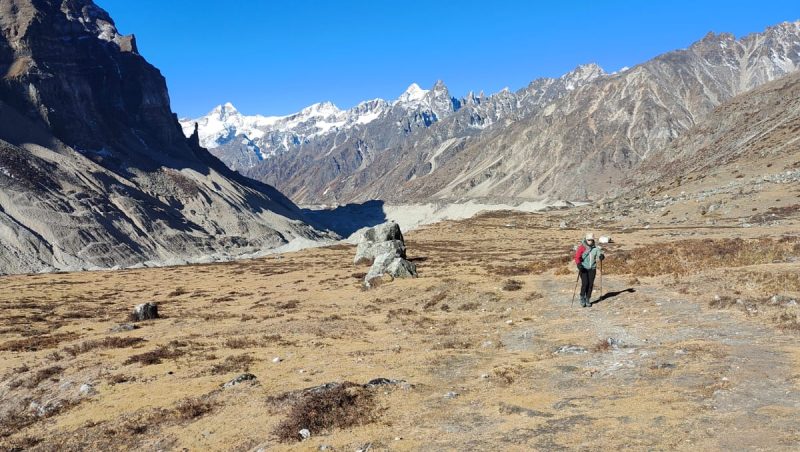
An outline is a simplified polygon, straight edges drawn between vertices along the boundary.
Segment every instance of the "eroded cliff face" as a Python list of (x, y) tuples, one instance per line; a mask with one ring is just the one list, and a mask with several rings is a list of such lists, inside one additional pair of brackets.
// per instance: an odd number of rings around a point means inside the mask
[(108, 14), (88, 0), (39, 1), (27, 0), (0, 0), (0, 217), (0, 273), (132, 265), (144, 261), (179, 262), (225, 256), (279, 246), (296, 237), (317, 239), (321, 235), (303, 222), (298, 208), (272, 187), (246, 179), (231, 171), (199, 145), (196, 137), (185, 138), (171, 109), (164, 77), (139, 54), (133, 36), (120, 36)]

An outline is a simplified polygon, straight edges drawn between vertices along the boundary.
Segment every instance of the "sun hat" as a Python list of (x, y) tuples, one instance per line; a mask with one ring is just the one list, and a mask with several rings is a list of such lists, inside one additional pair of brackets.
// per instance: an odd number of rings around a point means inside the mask
[(590, 240), (594, 240), (594, 234), (592, 233), (587, 233), (585, 237), (585, 238), (588, 242)]

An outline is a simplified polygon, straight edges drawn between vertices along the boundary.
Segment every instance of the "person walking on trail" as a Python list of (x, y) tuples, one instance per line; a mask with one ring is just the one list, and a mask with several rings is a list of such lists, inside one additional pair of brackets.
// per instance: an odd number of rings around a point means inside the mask
[(597, 263), (605, 258), (604, 254), (601, 248), (595, 244), (594, 235), (589, 232), (578, 248), (575, 255), (574, 260), (578, 270), (581, 282), (580, 298), (582, 307), (592, 307), (591, 298), (596, 273)]

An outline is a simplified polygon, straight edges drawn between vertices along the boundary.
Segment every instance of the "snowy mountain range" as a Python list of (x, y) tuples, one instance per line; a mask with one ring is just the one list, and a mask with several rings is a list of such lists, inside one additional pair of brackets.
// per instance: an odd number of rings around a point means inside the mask
[[(186, 136), (191, 136), (197, 124), (201, 144), (235, 170), (246, 171), (256, 166), (262, 161), (286, 152), (317, 143), (325, 143), (332, 136), (369, 130), (372, 136), (388, 133), (406, 135), (418, 128), (425, 128), (463, 109), (469, 112), (466, 128), (480, 130), (499, 120), (517, 117), (543, 101), (557, 97), (604, 73), (597, 65), (584, 65), (558, 79), (541, 79), (515, 94), (506, 89), (490, 96), (470, 92), (460, 100), (452, 97), (444, 83), (440, 80), (430, 89), (423, 89), (414, 82), (395, 100), (374, 99), (362, 102), (350, 109), (342, 110), (330, 102), (316, 103), (294, 114), (282, 116), (243, 115), (230, 103), (217, 106), (205, 116), (194, 119), (182, 119), (181, 124)], [(377, 128), (367, 126), (376, 122), (380, 124)]]
[(205, 117), (181, 122), (186, 134), (192, 133), (197, 122), (202, 143), (226, 164), (249, 177), (274, 185), (297, 203), (337, 203), (378, 199), (396, 202), (487, 198), (527, 200), (600, 198), (621, 188), (620, 181), (649, 157), (665, 151), (670, 143), (696, 125), (720, 104), (740, 94), (796, 71), (800, 65), (800, 22), (786, 22), (737, 39), (732, 34), (709, 34), (689, 47), (669, 52), (632, 67), (608, 74), (595, 64), (583, 65), (558, 78), (542, 78), (517, 91), (503, 90), (490, 96), (470, 93), (460, 99), (452, 96), (442, 81), (427, 90), (413, 84), (394, 101), (372, 100), (343, 111), (328, 103), (316, 104), (287, 117), (242, 116), (229, 105), (218, 107)]

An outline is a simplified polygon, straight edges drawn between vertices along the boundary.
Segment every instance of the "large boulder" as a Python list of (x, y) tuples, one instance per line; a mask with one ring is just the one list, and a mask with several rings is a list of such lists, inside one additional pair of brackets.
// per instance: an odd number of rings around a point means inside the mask
[(143, 303), (136, 306), (130, 316), (131, 320), (136, 321), (141, 321), (159, 318), (158, 308), (157, 303), (153, 302), (146, 302), (148, 303)]
[(393, 254), (387, 253), (376, 257), (371, 267), (364, 280), (364, 285), (368, 288), (373, 288), (382, 283), (387, 276), (389, 280), (395, 278), (410, 278), (417, 277), (417, 272), (415, 264), (403, 258)]
[(390, 240), (381, 242), (363, 241), (358, 244), (354, 261), (354, 265), (368, 264), (372, 264), (378, 256), (386, 254), (396, 255), (405, 258), (406, 256), (406, 250), (404, 242), (400, 240)]
[(361, 241), (380, 242), (395, 240), (405, 243), (402, 233), (398, 224), (394, 221), (390, 221), (385, 223), (375, 226), (364, 231)]

